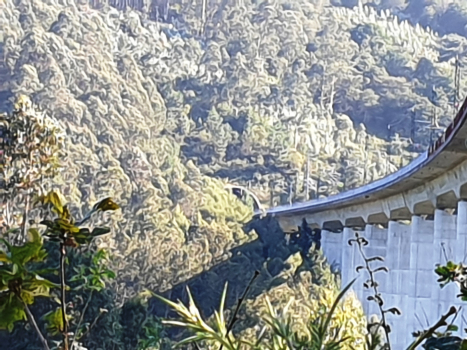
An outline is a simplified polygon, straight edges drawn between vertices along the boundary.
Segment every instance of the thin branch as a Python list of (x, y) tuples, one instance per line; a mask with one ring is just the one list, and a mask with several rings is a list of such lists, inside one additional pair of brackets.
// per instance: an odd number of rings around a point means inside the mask
[(61, 275), (60, 279), (61, 289), (61, 306), (62, 314), (63, 330), (62, 330), (64, 345), (64, 350), (69, 350), (68, 341), (68, 325), (66, 317), (66, 295), (65, 272), (66, 247), (64, 243), (60, 243), (60, 271)]
[[(379, 294), (378, 292), (376, 280), (375, 281), (373, 270), (371, 269), (367, 258), (363, 251), (362, 245), (358, 244), (359, 249), (360, 253), (363, 258), (365, 262), (366, 268), (370, 277), (375, 296)], [(383, 310), (382, 306), (378, 301), (377, 303), (380, 310), (381, 318), (381, 322), (383, 325), (383, 329), (385, 332), (387, 342), (389, 350), (391, 348), (388, 329), (387, 328), (387, 324), (385, 314)]]
[(462, 309), (462, 305), (461, 307), (458, 308), (460, 309), (457, 309), (455, 314), (451, 322), (448, 326), (448, 328), (452, 326), (453, 326), (454, 323)]
[(22, 303), (27, 315), (29, 321), (35, 330), (40, 339), (41, 342), (43, 346), (44, 350), (50, 350), (50, 349), (47, 342), (45, 338), (41, 332), (37, 324), (33, 315), (28, 306), (20, 296), (18, 296), (20, 300)]
[(445, 260), (446, 264), (448, 261), (448, 259), (445, 247), (445, 243), (443, 242), (441, 242), (441, 245), (443, 253)]
[(406, 349), (409, 350), (415, 350), (417, 347), (419, 345), (426, 339), (432, 336), (436, 331), (439, 328), (447, 325), (446, 320), (451, 316), (457, 313), (457, 309), (453, 306), (451, 306), (451, 307), (446, 315), (443, 315), (437, 323), (425, 332), (424, 332)]
[(24, 210), (23, 217), (23, 221), (21, 227), (21, 239), (23, 243), (26, 240), (27, 236), (27, 232), (28, 220), (30, 208), (30, 198), (29, 194), (28, 196), (29, 192), (26, 197), (25, 209)]
[(90, 326), (86, 331), (80, 338), (84, 338), (88, 333), (89, 335), (89, 333), (96, 324), (99, 319), (104, 312), (100, 312), (99, 314), (94, 320)]
[[(363, 245), (367, 245), (368, 241), (362, 237), (359, 236), (357, 232), (355, 232), (356, 238), (349, 241), (350, 246), (354, 242), (356, 242), (358, 246), (360, 254), (365, 262), (365, 267), (364, 267), (367, 271), (369, 275), (369, 279), (374, 293), (373, 299), (377, 304), (380, 312), (381, 318), (381, 325), (377, 328), (382, 327), (385, 333), (387, 349), (391, 349), (388, 325), (386, 319), (385, 312), (383, 309), (382, 300), (379, 294), (375, 277), (374, 275), (375, 271), (371, 269), (370, 265), (371, 259), (367, 258), (363, 250)], [(357, 272), (359, 270), (357, 267)]]
[[(245, 299), (246, 298), (251, 287), (256, 278), (259, 276), (259, 271), (256, 270), (253, 277), (252, 277), (245, 290), (243, 294), (238, 300), (236, 308), (228, 325), (225, 337), (229, 340), (228, 336), (232, 329), (237, 319), (237, 315), (242, 304)], [(219, 350), (223, 350), (223, 345), (221, 345), (219, 349)]]
[(85, 314), (89, 306), (92, 299), (93, 294), (93, 290), (91, 290), (89, 297), (84, 307), (80, 317), (79, 321), (77, 325), (76, 331), (71, 342), (70, 343), (70, 348), (73, 349), (73, 345), (76, 340), (79, 330), (84, 319)]

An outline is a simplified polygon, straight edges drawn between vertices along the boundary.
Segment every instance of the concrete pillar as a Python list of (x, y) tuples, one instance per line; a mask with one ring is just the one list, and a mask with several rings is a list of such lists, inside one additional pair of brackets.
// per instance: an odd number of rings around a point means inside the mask
[(327, 231), (322, 230), (322, 238), (324, 237), (326, 241), (322, 242), (323, 251), (329, 263), (335, 268), (341, 270), (342, 264), (342, 248), (344, 244), (343, 239), (344, 236), (343, 233)]
[[(436, 209), (432, 220), (428, 220), (418, 216), (413, 216), (411, 224), (407, 225), (392, 221), (388, 222), (388, 230), (371, 224), (365, 226), (365, 232), (360, 232), (370, 243), (363, 249), (366, 257), (381, 256), (386, 262), (374, 266), (383, 265), (389, 267), (389, 274), (377, 273), (376, 278), (380, 285), (379, 289), (385, 301), (385, 308), (398, 307), (402, 312), (401, 316), (388, 315), (388, 322), (393, 330), (391, 340), (394, 349), (405, 348), (413, 339), (410, 333), (431, 327), (452, 305), (465, 307), (463, 314), (457, 317), (456, 323), (461, 331), (455, 335), (464, 336), (463, 329), (467, 327), (467, 309), (464, 302), (457, 298), (458, 288), (454, 283), (440, 290), (434, 270), (436, 263), (446, 264), (445, 251), (448, 259), (458, 263), (467, 261), (467, 201), (459, 201), (456, 216), (442, 210)], [(365, 270), (357, 274), (355, 270), (357, 266), (364, 265), (357, 245), (349, 246), (347, 242), (355, 236), (355, 229), (345, 228), (342, 234), (323, 231), (323, 248), (330, 261), (340, 262), (343, 286), (358, 276), (353, 288), (362, 303), (366, 315), (380, 314), (375, 303), (367, 301), (367, 297), (373, 293), (363, 288), (363, 283), (369, 278)]]
[(466, 241), (467, 237), (467, 201), (458, 201), (457, 213), (456, 217), (457, 221), (457, 225), (456, 227), (457, 231), (456, 250), (455, 249), (456, 262), (467, 261), (466, 254), (467, 256), (467, 245)]
[[(459, 263), (460, 262), (466, 263), (467, 261), (467, 201), (462, 200), (458, 202), (457, 211), (457, 227), (456, 254), (456, 258), (455, 262)], [(459, 323), (460, 336), (465, 337), (466, 334), (464, 330), (467, 326), (467, 310), (465, 307), (465, 301), (461, 312), (462, 314), (458, 317)], [(457, 290), (454, 296), (458, 294)]]
[[(357, 277), (354, 264), (354, 254), (359, 252), (355, 252), (355, 247), (348, 244), (349, 240), (354, 238), (354, 233), (355, 231), (351, 228), (345, 227), (342, 234), (343, 238), (341, 249), (342, 249), (341, 256), (342, 254), (341, 265), (341, 273), (342, 287), (346, 286), (353, 278)], [(353, 288), (355, 291), (355, 283)]]
[[(434, 230), (434, 222), (431, 220), (425, 220), (418, 216), (412, 216), (410, 244), (410, 277), (409, 284), (406, 288), (409, 295), (408, 308), (412, 313), (407, 313), (405, 318), (406, 332), (410, 333), (427, 327), (427, 320), (432, 320), (432, 315), (433, 306), (431, 298), (432, 287), (431, 283), (435, 277), (433, 271), (433, 252)], [(422, 323), (417, 320), (417, 316)]]
[(391, 344), (394, 349), (404, 349), (413, 339), (410, 333), (406, 331), (405, 323), (404, 321), (413, 316), (413, 305), (410, 309), (409, 295), (407, 287), (410, 283), (410, 242), (411, 226), (399, 223), (394, 221), (389, 221), (388, 228), (387, 255), (385, 264), (389, 269), (389, 273), (384, 276), (379, 275), (378, 279), (385, 277), (385, 282), (380, 290), (385, 301), (385, 308), (393, 307), (397, 307), (403, 312), (402, 316), (387, 314), (387, 321), (391, 326), (394, 331), (391, 334)]
[(457, 216), (450, 214), (443, 210), (437, 209), (436, 208), (434, 218), (435, 231), (434, 236), (434, 258), (436, 259), (436, 263), (446, 263), (446, 256), (448, 260), (456, 260), (457, 230)]
[[(449, 214), (445, 210), (435, 210), (434, 223), (435, 227), (434, 234), (432, 270), (434, 270), (436, 264), (444, 264), (450, 260), (455, 262), (459, 259), (456, 255), (457, 249), (457, 216)], [(458, 292), (457, 286), (453, 284), (448, 285), (444, 288), (440, 289), (439, 285), (436, 281), (438, 276), (433, 272), (431, 276), (432, 296), (433, 305), (437, 305), (436, 311), (436, 315), (433, 315), (432, 323), (436, 321), (439, 317), (449, 309), (451, 305), (458, 303), (455, 297)]]
[(331, 249), (328, 241), (329, 239), (329, 233), (331, 233), (327, 230), (322, 229), (321, 232), (321, 245), (323, 253), (329, 263), (332, 264), (332, 262), (334, 258), (332, 253), (332, 249)]

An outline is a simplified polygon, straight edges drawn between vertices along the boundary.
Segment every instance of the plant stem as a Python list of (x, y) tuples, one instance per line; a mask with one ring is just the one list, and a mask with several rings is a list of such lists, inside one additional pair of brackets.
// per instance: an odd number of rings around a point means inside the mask
[[(238, 300), (238, 302), (235, 310), (229, 323), (226, 331), (226, 335), (225, 336), (230, 343), (229, 334), (233, 327), (237, 319), (237, 315), (241, 306), (249, 291), (252, 285), (255, 280), (259, 275), (259, 271), (256, 270), (253, 277), (252, 278), (248, 284), (243, 294)], [(223, 350), (223, 345), (221, 345), (219, 349), (219, 350)]]
[(82, 338), (84, 338), (88, 333), (89, 335), (89, 333), (96, 324), (99, 319), (103, 313), (102, 312), (97, 316), (96, 317), (90, 326), (87, 330), (81, 337)]
[(447, 325), (446, 320), (451, 316), (457, 313), (457, 309), (453, 306), (451, 306), (451, 307), (445, 316), (444, 314), (437, 323), (417, 338), (407, 349), (408, 350), (415, 350), (417, 347), (419, 345), (426, 339), (432, 336), (438, 328), (442, 327)]
[[(368, 272), (372, 285), (375, 297), (379, 294), (377, 289), (377, 285), (375, 280), (373, 271), (371, 268), (367, 258), (363, 251), (362, 244), (358, 240), (358, 245), (360, 253), (365, 262), (366, 268)], [(385, 333), (387, 344), (388, 349), (391, 349), (389, 333), (387, 327), (385, 313), (380, 302), (377, 302), (380, 311), (381, 317), (381, 324)]]
[(22, 242), (26, 241), (27, 235), (28, 217), (30, 209), (30, 199), (29, 192), (26, 197), (25, 209), (24, 210), (23, 217), (23, 221), (21, 227), (21, 242)]
[(68, 326), (66, 316), (66, 295), (65, 272), (66, 247), (64, 243), (60, 243), (60, 271), (61, 275), (60, 279), (61, 289), (61, 306), (62, 314), (63, 330), (62, 330), (64, 346), (64, 350), (69, 350), (68, 343)]
[(74, 335), (73, 338), (70, 343), (70, 348), (73, 349), (73, 344), (76, 340), (81, 325), (84, 319), (85, 314), (89, 306), (92, 299), (93, 294), (93, 290), (91, 290), (89, 297), (84, 307), (82, 312)]
[(19, 297), (23, 305), (27, 315), (29, 321), (35, 330), (43, 346), (44, 350), (50, 350), (50, 349), (46, 340), (42, 334), (38, 326), (32, 313), (27, 305), (21, 297)]

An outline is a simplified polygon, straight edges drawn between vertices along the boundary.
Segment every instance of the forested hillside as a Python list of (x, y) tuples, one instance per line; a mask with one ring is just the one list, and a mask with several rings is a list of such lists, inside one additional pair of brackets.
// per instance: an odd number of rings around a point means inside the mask
[[(465, 90), (464, 85), (467, 9), (449, 1), (382, 1), (359, 6), (350, 0), (239, 1), (219, 0), (154, 0), (151, 4), (143, 2), (86, 0), (5, 0), (0, 3), (0, 110), (10, 111), (16, 95), (29, 95), (36, 106), (58, 121), (67, 134), (66, 149), (67, 157), (55, 184), (71, 203), (91, 203), (110, 195), (122, 206), (121, 218), (116, 218), (113, 238), (101, 242), (111, 250), (118, 273), (117, 296), (122, 299), (144, 288), (163, 291), (227, 259), (230, 249), (255, 239), (241, 230), (253, 211), (224, 189), (226, 182), (250, 187), (265, 206), (332, 194), (380, 178), (411, 161), (450, 121)], [(282, 286), (281, 298), (295, 293), (300, 300), (299, 289)], [(82, 214), (88, 207), (71, 208)], [(281, 294), (271, 286), (271, 295)], [(456, 83), (456, 71), (460, 73), (460, 83)]]

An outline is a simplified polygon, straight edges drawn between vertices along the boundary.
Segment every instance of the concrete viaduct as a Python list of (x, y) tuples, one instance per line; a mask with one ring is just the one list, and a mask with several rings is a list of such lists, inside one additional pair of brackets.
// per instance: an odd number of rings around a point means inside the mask
[[(378, 313), (375, 303), (366, 300), (369, 294), (362, 286), (367, 277), (365, 272), (356, 273), (355, 268), (363, 263), (358, 252), (358, 246), (348, 246), (348, 240), (354, 237), (355, 230), (361, 232), (371, 242), (366, 248), (367, 256), (378, 255), (385, 258), (385, 264), (390, 270), (389, 274), (379, 273), (377, 278), (386, 307), (397, 306), (403, 312), (402, 316), (388, 316), (392, 331), (391, 340), (394, 349), (402, 349), (413, 340), (411, 332), (429, 328), (448, 310), (450, 305), (467, 307), (467, 303), (457, 299), (458, 289), (454, 284), (440, 290), (434, 268), (436, 263), (445, 263), (446, 259), (461, 262), (466, 261), (467, 216), (467, 98), (453, 121), (438, 140), (424, 153), (404, 168), (384, 178), (356, 189), (323, 199), (270, 208), (267, 213), (276, 217), (285, 232), (296, 231), (304, 218), (311, 227), (322, 229), (322, 247), (330, 263), (335, 263), (340, 267), (343, 285), (360, 275), (354, 289), (362, 302), (367, 315)], [(460, 330), (467, 327), (467, 309), (456, 320)]]

